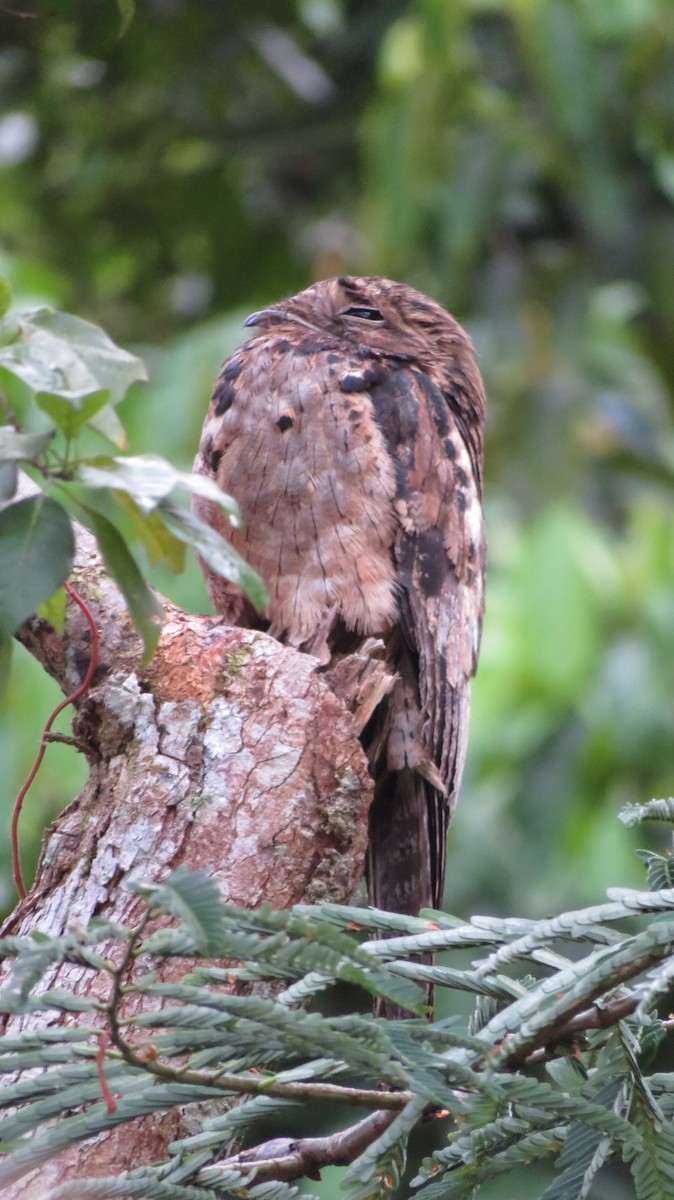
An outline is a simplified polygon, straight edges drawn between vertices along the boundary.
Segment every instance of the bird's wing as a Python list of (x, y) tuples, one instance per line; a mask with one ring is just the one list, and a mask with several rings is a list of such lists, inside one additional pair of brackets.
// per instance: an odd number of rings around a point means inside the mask
[[(371, 393), (375, 416), (395, 464), (398, 529), (394, 547), (401, 633), (395, 653), (399, 682), (390, 702), (387, 760), (388, 771), (399, 772), (396, 808), (405, 813), (404, 824), (418, 822), (421, 840), (426, 836), (430, 863), (430, 901), (437, 907), (442, 900), (446, 831), (455, 803), (465, 755), (471, 679), (476, 666), (483, 611), (484, 537), (479, 477), (475, 475), (470, 449), (454, 416), (450, 401), (426, 373), (408, 366), (389, 371)], [(394, 810), (383, 796), (382, 835), (389, 843), (388, 859), (396, 855), (391, 843), (390, 820)]]

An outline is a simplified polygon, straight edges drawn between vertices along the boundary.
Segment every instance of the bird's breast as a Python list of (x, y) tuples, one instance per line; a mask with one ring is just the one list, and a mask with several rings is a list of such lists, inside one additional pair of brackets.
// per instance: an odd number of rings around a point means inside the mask
[[(259, 344), (261, 339), (252, 340), (248, 354), (241, 350), (234, 373), (216, 389), (203, 435), (195, 469), (214, 476), (222, 489), (237, 498), (245, 526), (239, 531), (220, 529), (265, 580), (270, 592), (268, 615), (274, 633), (297, 645), (309, 639), (334, 608), (348, 627), (371, 635), (384, 631), (395, 617), (396, 605), (392, 548), (396, 530), (394, 468), (373, 413), (369, 394), (362, 390), (362, 365), (330, 350), (299, 354), (284, 340)], [(226, 407), (218, 413), (218, 393), (226, 388)]]

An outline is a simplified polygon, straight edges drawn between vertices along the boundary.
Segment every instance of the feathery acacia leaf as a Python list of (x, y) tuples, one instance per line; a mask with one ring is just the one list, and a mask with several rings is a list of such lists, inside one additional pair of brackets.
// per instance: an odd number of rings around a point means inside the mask
[(222, 906), (217, 885), (205, 870), (190, 872), (180, 869), (167, 876), (160, 884), (136, 882), (132, 885), (134, 891), (143, 897), (151, 909), (180, 919), (193, 937), (196, 953), (222, 955), (221, 938), (223, 929)]
[[(592, 1030), (579, 1057), (549, 1063), (549, 1083), (523, 1074), (517, 1066), (530, 1049), (564, 1033), (564, 1023), (600, 998), (608, 1011), (625, 993), (615, 986), (635, 973), (634, 1003), (651, 1004), (671, 972), (672, 892), (616, 890), (609, 903), (542, 921), (477, 918), (429, 929), (427, 922), (392, 916), (387, 936), (382, 936), (382, 914), (375, 914), (376, 939), (362, 942), (360, 931), (351, 929), (353, 910), (326, 906), (283, 912), (241, 910), (220, 900), (215, 884), (206, 874), (176, 873), (160, 885), (135, 885), (150, 910), (171, 918), (173, 925), (141, 940), (142, 930), (98, 922), (58, 938), (8, 938), (0, 942), (0, 955), (14, 960), (15, 976), (0, 1005), (35, 1014), (36, 1028), (5, 1040), (0, 1073), (19, 1072), (1, 1099), (13, 1112), (4, 1122), (0, 1182), (8, 1183), (64, 1147), (138, 1117), (218, 1095), (249, 1093), (248, 1102), (206, 1121), (199, 1133), (173, 1143), (170, 1162), (146, 1167), (115, 1183), (115, 1194), (196, 1194), (202, 1199), (231, 1177), (225, 1159), (231, 1138), (267, 1116), (301, 1126), (304, 1105), (315, 1094), (345, 1103), (365, 1086), (370, 1109), (395, 1094), (376, 1092), (382, 1081), (403, 1090), (401, 1112), (353, 1165), (344, 1185), (351, 1200), (367, 1200), (396, 1178), (402, 1166), (406, 1136), (425, 1112), (439, 1109), (462, 1115), (460, 1126), (422, 1171), (420, 1197), (471, 1196), (482, 1182), (529, 1161), (556, 1156), (567, 1142), (549, 1198), (583, 1200), (602, 1162), (616, 1152), (628, 1159), (639, 1195), (652, 1200), (671, 1167), (667, 1117), (674, 1108), (674, 1087), (669, 1076), (646, 1073), (665, 1027), (654, 1019)], [(117, 1098), (117, 1112), (111, 1115), (102, 1101), (96, 1066), (97, 1041), (88, 1012), (86, 1028), (65, 1030), (39, 1023), (39, 1010), (75, 1008), (81, 1001), (66, 989), (49, 989), (53, 967), (69, 961), (114, 976), (112, 961), (134, 938), (142, 954), (125, 991), (148, 1001), (135, 1007), (134, 1027), (150, 1030), (162, 1077), (154, 1078), (149, 1061), (124, 1062), (113, 1045), (106, 1054), (106, 1077)], [(493, 1008), (477, 1036), (464, 1018), (432, 1024), (420, 1019), (388, 1021), (365, 1015), (330, 1016), (307, 1010), (303, 1001), (339, 978), (357, 984), (371, 994), (409, 1001), (418, 997), (416, 982), (432, 978), (438, 987), (473, 991)], [(278, 996), (231, 995), (229, 969), (207, 960), (174, 983), (156, 978), (154, 957), (215, 954), (239, 962), (238, 978), (291, 981)], [(470, 969), (416, 963), (413, 958), (441, 942), (448, 955), (471, 948), (476, 957)], [(294, 1188), (267, 1180), (256, 1184), (246, 1175), (248, 1195), (290, 1197)], [(581, 959), (568, 960), (554, 949), (560, 939), (575, 943)], [(517, 971), (538, 952), (538, 979)], [(627, 1092), (639, 1119), (625, 1119)], [(629, 932), (614, 926), (629, 917)]]
[(618, 815), (620, 820), (629, 828), (646, 821), (653, 820), (674, 823), (674, 798), (670, 797), (666, 799), (654, 799), (644, 804), (627, 804)]

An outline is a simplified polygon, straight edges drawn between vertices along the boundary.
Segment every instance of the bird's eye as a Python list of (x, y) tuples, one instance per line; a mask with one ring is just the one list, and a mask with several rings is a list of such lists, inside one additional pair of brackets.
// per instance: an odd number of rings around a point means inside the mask
[(351, 306), (344, 310), (343, 315), (357, 318), (363, 320), (383, 323), (384, 319), (381, 313), (377, 308), (364, 306)]

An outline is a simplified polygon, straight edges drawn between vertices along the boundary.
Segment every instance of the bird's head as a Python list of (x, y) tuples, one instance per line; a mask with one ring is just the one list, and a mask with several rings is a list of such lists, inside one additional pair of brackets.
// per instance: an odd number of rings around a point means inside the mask
[(469, 396), (471, 412), (463, 413), (469, 419), (481, 421), (484, 414), (484, 394), (470, 339), (461, 326), (440, 304), (407, 285), (379, 277), (342, 276), (320, 281), (296, 295), (253, 314), (246, 320), (245, 325), (280, 332), (283, 326), (290, 335), (303, 340), (320, 334), (350, 353), (372, 355), (378, 358), (408, 362), (426, 372), (442, 387)]

